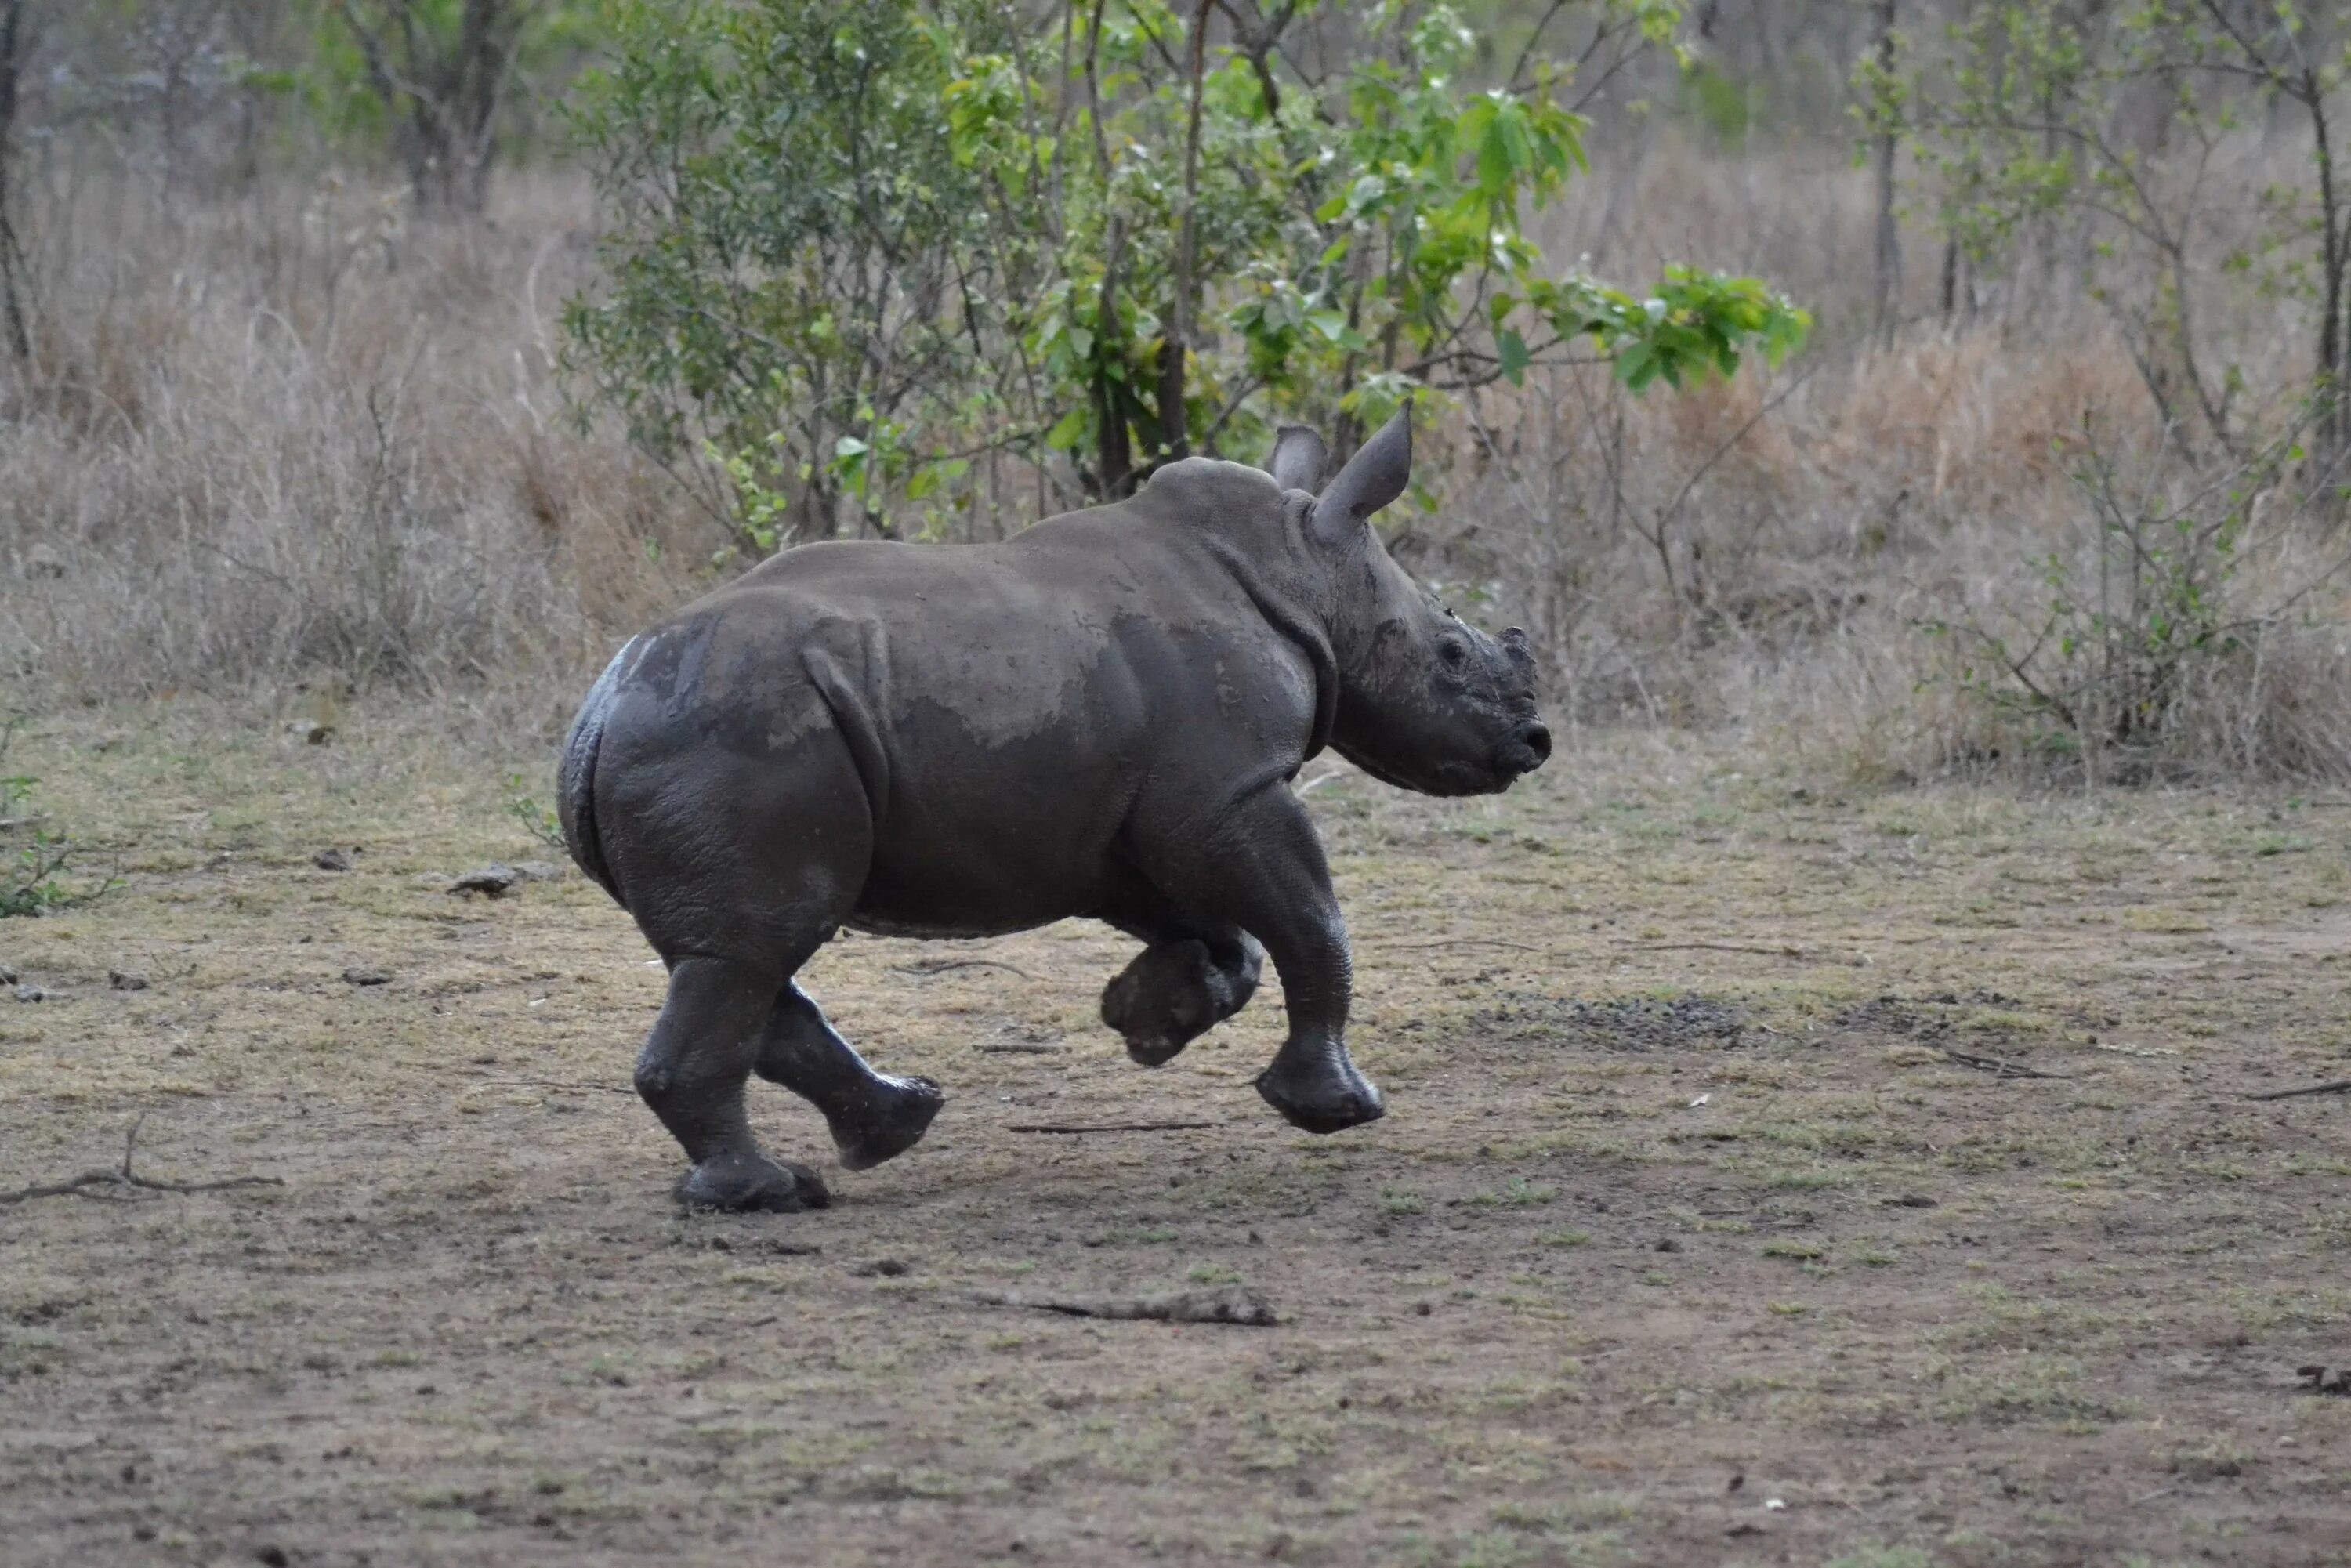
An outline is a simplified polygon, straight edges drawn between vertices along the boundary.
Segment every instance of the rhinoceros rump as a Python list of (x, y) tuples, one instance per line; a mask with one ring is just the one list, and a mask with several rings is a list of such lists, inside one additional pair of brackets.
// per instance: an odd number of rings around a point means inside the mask
[(818, 1176), (764, 1155), (745, 1113), (745, 1082), (753, 1071), (809, 1099), (825, 1115), (845, 1166), (867, 1168), (917, 1143), (943, 1102), (932, 1081), (875, 1073), (835, 1031), (792, 977), (840, 927), (928, 938), (1006, 933), (1078, 915), (1104, 921), (1146, 945), (1102, 994), (1102, 1016), (1138, 1062), (1155, 1066), (1247, 1003), (1270, 951), (1285, 988), (1290, 1034), (1256, 1087), (1293, 1124), (1326, 1134), (1379, 1118), (1384, 1103), (1346, 1053), (1351, 953), (1319, 841), (1289, 781), (1328, 745), (1384, 782), (1437, 795), (1499, 791), (1549, 755), (1523, 633), (1492, 639), (1437, 607), (1388, 557), (1368, 519), (1406, 486), (1412, 434), (1400, 414), (1315, 496), (1325, 454), (1311, 431), (1285, 429), (1266, 472), (1194, 458), (1163, 467), (1132, 499), (1047, 520), (1003, 545), (946, 547), (844, 540), (789, 549), (626, 643), (588, 695), (565, 748), (558, 799), (571, 854), (633, 917), (669, 968), (668, 996), (636, 1066), (636, 1086), (694, 1162), (677, 1190), (692, 1207), (790, 1209), (828, 1201)]

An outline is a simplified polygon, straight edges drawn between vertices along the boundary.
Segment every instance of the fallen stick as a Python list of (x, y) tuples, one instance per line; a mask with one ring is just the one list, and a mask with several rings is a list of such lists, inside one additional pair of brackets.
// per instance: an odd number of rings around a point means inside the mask
[(922, 959), (909, 964), (890, 966), (893, 971), (926, 978), (960, 969), (978, 967), (989, 967), (1002, 969), (1033, 981), (1039, 977), (1014, 965), (1001, 961), (980, 958), (949, 959)]
[(2000, 1078), (2068, 1079), (2074, 1075), (2043, 1071), (2000, 1059), (1978, 1056), (1948, 1048), (1938, 1048), (1947, 1060), (1956, 1064), (1991, 1072)]
[(1240, 1284), (1156, 1295), (1124, 1297), (1104, 1296), (1048, 1297), (991, 1291), (976, 1292), (974, 1299), (982, 1303), (1113, 1320), (1273, 1326), (1280, 1320), (1259, 1293)]
[(2247, 1098), (2253, 1101), (2273, 1101), (2303, 1096), (2351, 1092), (2351, 1079), (2341, 1079), (2315, 1084), (2283, 1090), (2248, 1094)]
[(1827, 962), (1854, 967), (1869, 967), (1869, 961), (1865, 954), (1840, 955), (1814, 949), (1807, 949), (1792, 944), (1765, 945), (1704, 942), (1657, 942), (1630, 944), (1633, 951), (1669, 951), (1688, 950), (1726, 952), (1792, 958), (1803, 961)]
[(127, 1131), (124, 1154), (119, 1167), (89, 1171), (60, 1183), (34, 1185), (0, 1196), (0, 1205), (10, 1205), (39, 1198), (68, 1195), (97, 1197), (92, 1188), (120, 1187), (185, 1194), (257, 1186), (284, 1186), (283, 1179), (272, 1176), (243, 1176), (206, 1182), (181, 1182), (139, 1176), (132, 1170), (135, 1140), (146, 1116), (143, 1112)]
[(1209, 1129), (1217, 1124), (1205, 1120), (1179, 1120), (1176, 1121), (1098, 1124), (1013, 1124), (1008, 1125), (1008, 1131), (1023, 1134), (1110, 1134)]
[(488, 1086), (533, 1087), (569, 1092), (594, 1092), (634, 1096), (638, 1092), (632, 1088), (606, 1084), (518, 1078), (468, 1076), (465, 1082)]
[(1054, 1053), (1061, 1051), (1065, 1047), (1054, 1043), (1028, 1041), (1005, 1041), (1001, 1042), (984, 1042), (977, 1044), (974, 1049), (984, 1053)]
[(1468, 936), (1461, 936), (1405, 943), (1372, 942), (1365, 945), (1373, 951), (1404, 951), (1428, 950), (1461, 946), (1482, 946), (1499, 947), (1548, 956), (1549, 949), (1507, 939)]

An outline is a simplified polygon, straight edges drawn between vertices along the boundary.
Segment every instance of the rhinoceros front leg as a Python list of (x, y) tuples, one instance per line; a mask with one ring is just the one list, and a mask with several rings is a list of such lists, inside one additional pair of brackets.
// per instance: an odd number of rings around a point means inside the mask
[(1290, 1123), (1311, 1132), (1328, 1134), (1384, 1116), (1384, 1096), (1354, 1066), (1343, 1041), (1351, 998), (1352, 964), (1348, 937), (1320, 842), (1301, 805), (1284, 785), (1272, 782), (1222, 812), (1203, 841), (1164, 846), (1156, 879), (1183, 906), (1210, 912), (1257, 936), (1273, 959), (1282, 985), (1290, 1030), (1273, 1061), (1256, 1082), (1259, 1093)]
[(691, 1207), (789, 1212), (829, 1205), (829, 1194), (820, 1176), (803, 1166), (776, 1162), (764, 1153), (749, 1127), (743, 1093), (760, 1040), (776, 1004), (778, 978), (753, 967), (716, 958), (688, 956), (674, 962), (664, 1004), (640, 1057), (634, 1078), (640, 1094), (682, 1145), (693, 1165), (677, 1187), (679, 1199)]
[(1111, 923), (1150, 945), (1105, 987), (1100, 1009), (1103, 1022), (1123, 1036), (1131, 1060), (1154, 1068), (1173, 1059), (1194, 1040), (1243, 1008), (1257, 989), (1265, 953), (1259, 942), (1237, 925), (1186, 919), (1170, 909), (1147, 908), (1111, 915)]
[(920, 1140), (945, 1101), (937, 1083), (922, 1076), (901, 1078), (875, 1072), (831, 1025), (812, 998), (793, 983), (779, 996), (753, 1061), (758, 1074), (808, 1099), (825, 1116), (843, 1166), (852, 1170), (865, 1170), (904, 1152)]

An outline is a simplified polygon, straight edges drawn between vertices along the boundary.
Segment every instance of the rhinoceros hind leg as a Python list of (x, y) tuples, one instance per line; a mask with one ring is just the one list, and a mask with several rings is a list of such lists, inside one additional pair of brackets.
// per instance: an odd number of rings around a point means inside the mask
[(1105, 987), (1100, 1011), (1105, 1024), (1124, 1037), (1131, 1060), (1154, 1068), (1171, 1060), (1200, 1035), (1238, 1011), (1255, 992), (1263, 964), (1263, 949), (1251, 938), (1236, 931), (1215, 948), (1198, 936), (1154, 942)]
[(775, 1004), (752, 1063), (759, 1075), (807, 1098), (825, 1116), (843, 1166), (850, 1170), (868, 1169), (904, 1152), (919, 1142), (946, 1100), (938, 1085), (927, 1077), (895, 1077), (874, 1071), (831, 1026), (815, 1002), (796, 985), (788, 985)]
[(820, 1178), (805, 1167), (777, 1163), (762, 1151), (749, 1127), (743, 1092), (776, 991), (777, 978), (753, 967), (719, 959), (688, 956), (674, 963), (665, 1003), (639, 1059), (634, 1078), (639, 1092), (684, 1149), (693, 1166), (677, 1187), (677, 1197), (688, 1207), (730, 1210), (792, 1211), (827, 1206), (830, 1197)]

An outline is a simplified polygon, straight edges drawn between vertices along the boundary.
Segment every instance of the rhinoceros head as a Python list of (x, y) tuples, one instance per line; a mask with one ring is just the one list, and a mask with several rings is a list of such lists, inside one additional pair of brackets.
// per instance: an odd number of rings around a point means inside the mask
[[(1411, 432), (1407, 410), (1377, 432), (1312, 499), (1302, 529), (1308, 549), (1322, 553), (1329, 627), (1340, 688), (1331, 742), (1342, 755), (1384, 782), (1437, 796), (1497, 792), (1542, 764), (1551, 752), (1551, 735), (1538, 715), (1534, 693), (1535, 662), (1524, 631), (1511, 627), (1498, 640), (1447, 612), (1389, 557), (1368, 518), (1404, 492), (1410, 476)], [(1323, 444), (1311, 430), (1284, 427), (1270, 467), (1285, 490), (1312, 492), (1324, 464)]]

